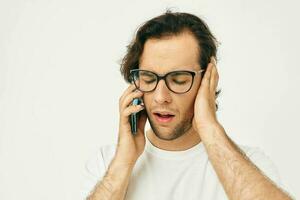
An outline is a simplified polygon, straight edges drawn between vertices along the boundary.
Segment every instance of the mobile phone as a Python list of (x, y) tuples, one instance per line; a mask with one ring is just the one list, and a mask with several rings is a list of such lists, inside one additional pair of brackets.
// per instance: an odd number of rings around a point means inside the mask
[[(130, 115), (130, 121), (132, 135), (133, 134), (135, 135), (137, 133), (138, 123), (139, 118), (140, 114), (140, 112), (136, 112), (138, 113), (134, 113)], [(135, 98), (134, 100), (133, 98), (132, 105), (138, 105), (142, 103), (142, 100), (139, 98)]]

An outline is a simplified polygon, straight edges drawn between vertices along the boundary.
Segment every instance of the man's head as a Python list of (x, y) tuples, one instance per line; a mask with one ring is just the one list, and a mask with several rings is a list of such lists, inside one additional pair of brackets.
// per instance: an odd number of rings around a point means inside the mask
[[(136, 36), (132, 42), (128, 47), (128, 51), (121, 64), (121, 71), (126, 81), (130, 81), (130, 70), (137, 69), (153, 72), (161, 76), (166, 74), (172, 71), (183, 70), (194, 72), (204, 69), (205, 70), (212, 56), (216, 57), (217, 48), (216, 45), (217, 42), (207, 26), (202, 20), (195, 16), (187, 13), (172, 13), (168, 10), (166, 13), (148, 21), (138, 30)], [(157, 87), (153, 91), (144, 93), (144, 101), (150, 125), (157, 137), (164, 140), (172, 140), (177, 138), (186, 133), (192, 126), (192, 120), (194, 113), (194, 103), (198, 90), (200, 86), (203, 73), (195, 73), (193, 79), (193, 83), (189, 91), (179, 94), (175, 93), (168, 88), (164, 80), (158, 81)], [(216, 97), (221, 92), (216, 91)]]

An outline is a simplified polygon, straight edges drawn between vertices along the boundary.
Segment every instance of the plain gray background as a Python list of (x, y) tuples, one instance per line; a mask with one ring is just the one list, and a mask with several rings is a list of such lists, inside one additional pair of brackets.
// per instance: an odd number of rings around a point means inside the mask
[(191, 1), (183, 0), (153, 1), (137, 0), (132, 1), (66, 0), (34, 0), (30, 1), (18, 0), (0, 1), (0, 200), (34, 199), (53, 200), (51, 199), (72, 200), (79, 199), (79, 189), (86, 160), (102, 145), (116, 142), (118, 131), (118, 100), (126, 86), (119, 72), (119, 62), (126, 51), (126, 47), (136, 30), (144, 21), (163, 13), (167, 7), (177, 11), (191, 12), (203, 18), (221, 43), (218, 54), (219, 86), (223, 91), (218, 99), (220, 109), (217, 116), (229, 136), (237, 143), (260, 148), (273, 160), (279, 171), (286, 188), (296, 197), (300, 197), (298, 182), (300, 165), (298, 160), (299, 146), (299, 113), (300, 109), (299, 78), (299, 34), (299, 3), (295, 0), (276, 1), (272, 0), (261, 1), (257, 0), (247, 1), (237, 0), (227, 1), (205, 0)]

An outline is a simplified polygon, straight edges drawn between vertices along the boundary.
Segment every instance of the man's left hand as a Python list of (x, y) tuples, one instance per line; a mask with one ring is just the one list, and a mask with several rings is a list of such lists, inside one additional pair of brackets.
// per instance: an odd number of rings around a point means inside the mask
[(211, 60), (207, 67), (206, 71), (203, 77), (202, 76), (201, 84), (199, 88), (198, 93), (196, 97), (194, 105), (194, 109), (193, 128), (197, 131), (201, 138), (201, 134), (206, 130), (210, 129), (219, 123), (217, 119), (216, 112), (216, 106), (215, 102), (216, 98), (215, 94), (218, 83), (219, 77), (216, 66), (216, 61), (214, 57), (211, 57)]

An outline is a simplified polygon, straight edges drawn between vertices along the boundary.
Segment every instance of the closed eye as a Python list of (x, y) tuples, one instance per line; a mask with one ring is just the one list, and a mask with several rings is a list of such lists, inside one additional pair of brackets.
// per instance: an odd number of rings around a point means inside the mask
[(188, 82), (185, 80), (172, 79), (172, 83), (173, 82), (180, 85), (182, 84), (186, 84)]
[(144, 80), (141, 80), (145, 83), (149, 84), (155, 82), (155, 79), (149, 80), (142, 79)]

